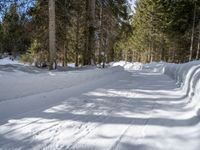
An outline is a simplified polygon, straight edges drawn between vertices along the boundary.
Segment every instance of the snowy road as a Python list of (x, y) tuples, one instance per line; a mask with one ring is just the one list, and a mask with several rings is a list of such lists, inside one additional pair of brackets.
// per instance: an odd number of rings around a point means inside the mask
[[(5, 80), (0, 76), (0, 81), (1, 85), (0, 92), (4, 93), (1, 95), (2, 101), (0, 104), (0, 150), (15, 149), (25, 150), (30, 149), (54, 150), (58, 149), (69, 150), (141, 150), (200, 150), (200, 128), (199, 119), (190, 107), (187, 107), (187, 96), (184, 95), (181, 88), (177, 88), (175, 81), (163, 74), (150, 71), (136, 71), (128, 72), (120, 70), (109, 71), (108, 69), (104, 72), (105, 76), (100, 77), (102, 70), (95, 74), (98, 78), (92, 78), (92, 81), (83, 82), (85, 77), (80, 85), (65, 86), (69, 82), (64, 80), (66, 77), (64, 73), (53, 76), (46, 77), (45, 91), (39, 90), (37, 85), (33, 84), (34, 90), (26, 89), (26, 84), (30, 84), (28, 79), (33, 78), (38, 82), (42, 82), (44, 79), (42, 75), (38, 78), (26, 76), (22, 79), (17, 76), (12, 78), (12, 84), (19, 81), (22, 85), (23, 91), (23, 96), (21, 97), (17, 93), (6, 95), (3, 91), (10, 87), (11, 91), (17, 88), (6, 84)], [(56, 85), (54, 81), (58, 82), (60, 86)], [(51, 85), (51, 88), (46, 88)]]

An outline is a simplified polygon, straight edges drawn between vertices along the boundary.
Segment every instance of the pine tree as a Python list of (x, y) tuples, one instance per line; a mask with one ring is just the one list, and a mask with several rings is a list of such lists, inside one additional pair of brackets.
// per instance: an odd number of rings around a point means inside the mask
[(5, 15), (3, 19), (2, 26), (4, 34), (4, 43), (3, 47), (4, 51), (5, 51), (11, 54), (15, 57), (16, 57), (17, 51), (17, 45), (19, 37), (20, 36), (18, 30), (19, 32), (19, 15), (17, 13), (17, 4), (15, 3), (11, 5), (9, 10), (8, 11)]

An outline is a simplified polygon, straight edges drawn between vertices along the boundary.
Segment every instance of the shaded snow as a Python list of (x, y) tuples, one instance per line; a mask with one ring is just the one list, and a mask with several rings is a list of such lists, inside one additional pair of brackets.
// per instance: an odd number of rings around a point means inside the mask
[(170, 64), (162, 62), (156, 64), (156, 62), (144, 65), (137, 63), (132, 64), (123, 62), (112, 63), (111, 66), (122, 66), (104, 69), (99, 69), (95, 68), (64, 72), (53, 72), (36, 70), (40, 73), (25, 72), (18, 70), (9, 72), (8, 70), (4, 71), (5, 68), (0, 68), (0, 98), (2, 102), (0, 102), (0, 150), (15, 149), (21, 150), (34, 149), (44, 149), (48, 150), (57, 149), (70, 150), (74, 149), (79, 150), (106, 150), (177, 150), (199, 150), (200, 144), (200, 119), (199, 114), (200, 80), (200, 61), (183, 64)]
[(183, 64), (165, 64), (164, 71), (165, 75), (166, 74), (176, 81), (177, 86), (181, 89), (183, 94), (187, 97), (188, 97), (187, 101), (184, 102), (188, 104), (187, 107), (193, 107), (198, 116), (199, 115), (200, 105), (200, 61), (194, 61), (192, 62), (191, 62)]

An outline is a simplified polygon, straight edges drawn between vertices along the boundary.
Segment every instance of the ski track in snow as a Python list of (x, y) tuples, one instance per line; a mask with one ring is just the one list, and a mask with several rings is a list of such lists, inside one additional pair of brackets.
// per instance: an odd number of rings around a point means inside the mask
[[(194, 113), (192, 107), (187, 107), (187, 103), (191, 97), (186, 96), (182, 89), (176, 86), (176, 81), (161, 73), (147, 68), (147, 69), (135, 71), (135, 67), (129, 67), (134, 69), (129, 72), (121, 70), (107, 73), (102, 77), (100, 76), (92, 78), (90, 82), (86, 77), (87, 82), (80, 81), (81, 85), (74, 85), (66, 87), (60, 87), (56, 86), (55, 90), (33, 92), (27, 91), (28, 95), (25, 94), (21, 97), (9, 95), (13, 99), (6, 101), (0, 103), (3, 104), (0, 108), (7, 106), (11, 111), (10, 115), (5, 108), (0, 111), (0, 150), (6, 150), (10, 149), (25, 150), (29, 149), (40, 150), (50, 150), (54, 149), (69, 150), (125, 150), (182, 150), (183, 146), (187, 150), (199, 150), (200, 146), (200, 130), (199, 119)], [(16, 107), (16, 110), (12, 110), (18, 101), (21, 106), (26, 99), (28, 102), (30, 110), (25, 109), (25, 106)], [(45, 100), (45, 104), (35, 105), (34, 99)], [(197, 73), (198, 67), (193, 72), (193, 74)], [(188, 93), (190, 87), (185, 91)], [(4, 75), (3, 74), (0, 78), (2, 80)], [(193, 81), (190, 77), (189, 82)]]

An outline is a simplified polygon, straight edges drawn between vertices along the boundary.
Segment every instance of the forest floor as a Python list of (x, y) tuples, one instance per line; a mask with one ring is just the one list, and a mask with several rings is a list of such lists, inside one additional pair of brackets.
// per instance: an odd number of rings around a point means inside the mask
[(193, 110), (186, 106), (186, 102), (189, 97), (185, 96), (181, 89), (177, 87), (176, 82), (166, 75), (158, 71), (153, 71), (146, 69), (126, 71), (119, 67), (105, 68), (107, 69), (89, 68), (65, 72), (59, 71), (50, 72), (24, 66), (15, 65), (0, 65), (0, 150), (12, 149), (25, 150), (31, 149), (38, 150), (58, 150), (56, 149), (70, 150), (74, 149), (79, 150), (174, 150), (199, 150), (200, 146), (200, 119)]

